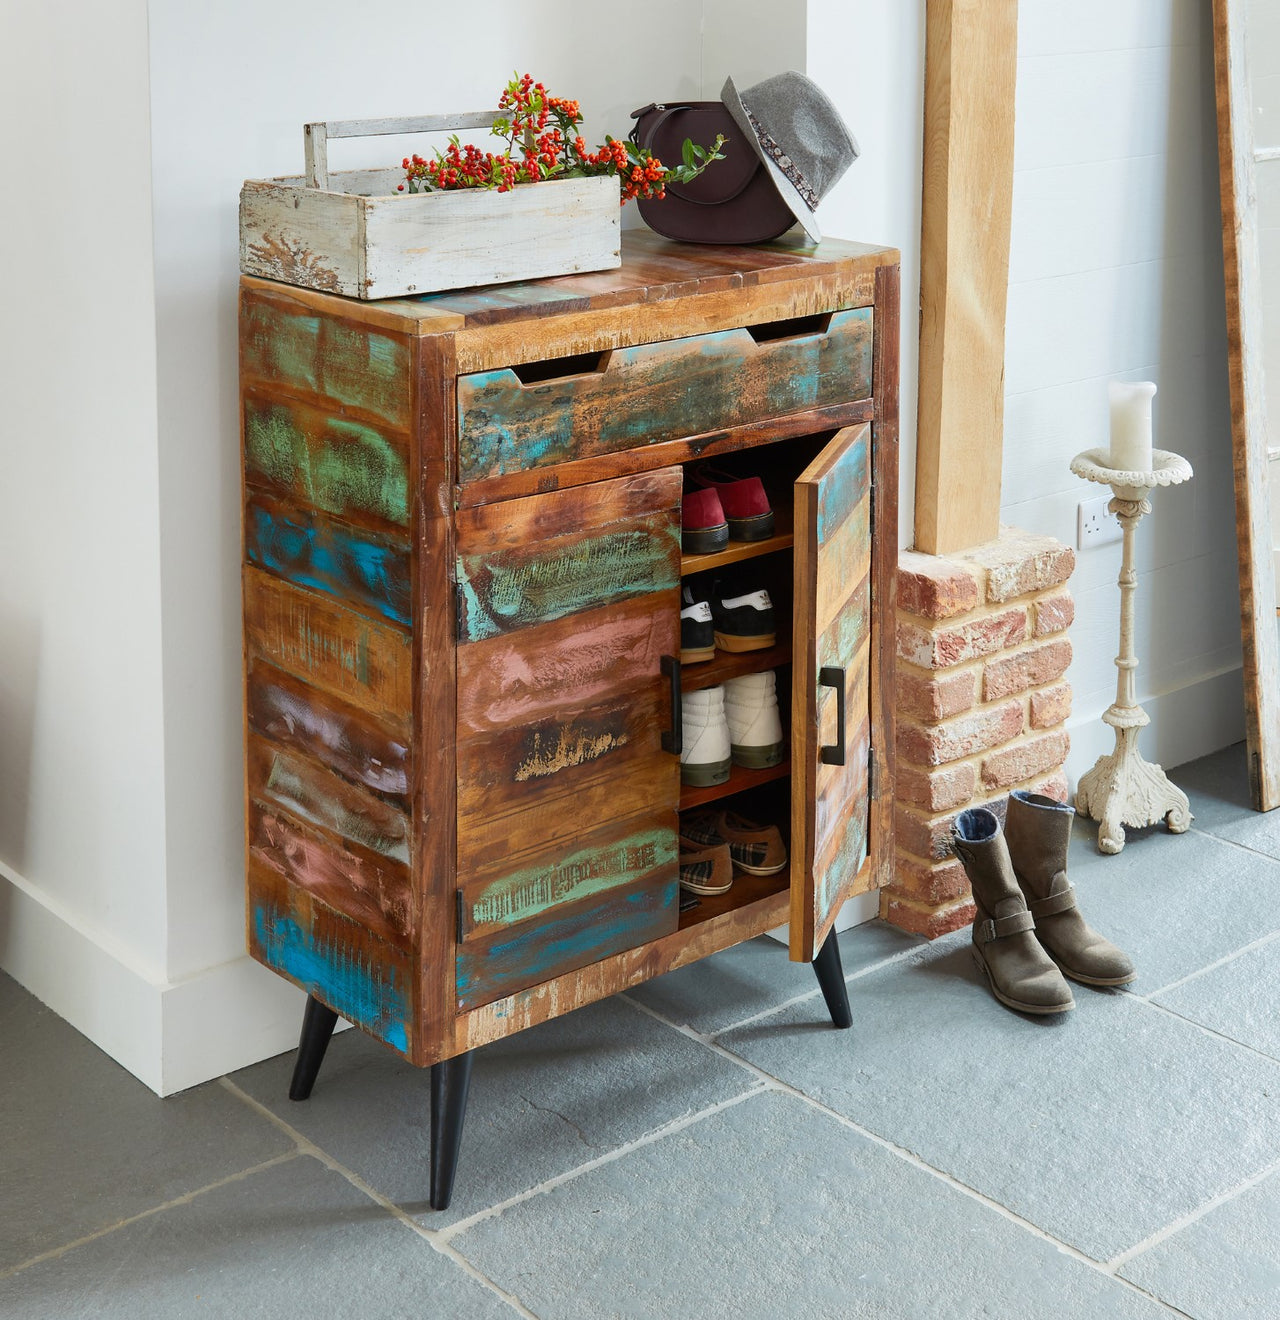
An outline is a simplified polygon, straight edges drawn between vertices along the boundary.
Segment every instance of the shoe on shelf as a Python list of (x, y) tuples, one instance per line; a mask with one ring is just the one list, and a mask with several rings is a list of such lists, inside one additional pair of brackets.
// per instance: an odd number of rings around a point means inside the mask
[(682, 499), (682, 551), (692, 554), (712, 553), (724, 549), (729, 542), (729, 526), (717, 491), (713, 489), (685, 490)]
[(727, 521), (729, 537), (734, 540), (748, 542), (766, 539), (775, 533), (775, 517), (761, 479), (757, 476), (741, 477), (706, 461), (693, 469), (692, 480), (699, 487), (717, 492)]
[(748, 874), (766, 876), (781, 872), (787, 865), (787, 850), (777, 826), (757, 824), (729, 810), (703, 812), (681, 819), (681, 838), (703, 846), (727, 844), (734, 866)]
[(780, 765), (786, 758), (786, 749), (776, 695), (776, 676), (773, 669), (729, 679), (724, 683), (726, 719), (728, 723), (733, 763), (744, 768), (759, 769)]
[(769, 594), (764, 588), (734, 595), (734, 587), (717, 582), (711, 598), (715, 645), (726, 652), (738, 653), (770, 648), (776, 644), (776, 634), (774, 612)]
[(733, 865), (728, 844), (707, 845), (681, 836), (679, 840), (679, 883), (681, 889), (694, 894), (707, 896), (723, 894), (731, 888), (733, 881)]
[(680, 660), (683, 665), (711, 661), (715, 655), (715, 631), (710, 603), (703, 599), (696, 599), (692, 588), (685, 584), (682, 590), (680, 620)]
[(731, 772), (731, 748), (725, 711), (723, 686), (714, 686), (684, 694), (681, 698), (682, 722), (681, 783), (695, 787), (706, 787), (727, 782)]

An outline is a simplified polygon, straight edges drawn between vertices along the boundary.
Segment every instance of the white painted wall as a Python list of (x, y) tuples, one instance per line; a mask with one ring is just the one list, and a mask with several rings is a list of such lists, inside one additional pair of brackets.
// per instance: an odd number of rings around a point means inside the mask
[(924, 0), (887, 4), (880, 0), (808, 0), (807, 73), (829, 94), (858, 142), (862, 153), (820, 206), (818, 215), (824, 234), (897, 247), (902, 253), (901, 296), (900, 502), (899, 541), (903, 547), (913, 544), (914, 520), (923, 111)]
[[(1142, 738), (1145, 754), (1170, 766), (1243, 737), (1238, 600), (1210, 10), (1198, 0), (1083, 0), (1067, 7), (1045, 0), (1025, 0), (1020, 9), (1013, 224), (1007, 330), (1003, 520), (1075, 543), (1077, 502), (1097, 492), (1067, 473), (1073, 454), (1108, 441), (1107, 381), (1114, 378), (1155, 380), (1155, 444), (1187, 455), (1196, 471), (1192, 484), (1159, 494), (1139, 530), (1137, 616), (1138, 687), (1153, 722)], [(1113, 739), (1097, 718), (1115, 696), (1120, 545), (1081, 551), (1072, 587), (1075, 601), (1071, 775), (1082, 774)]]
[(154, 1085), (159, 1036), (154, 989), (164, 978), (166, 915), (155, 345), (151, 235), (146, 0), (124, 0), (110, 7), (65, 3), (5, 6), (0, 21), (0, 107), (8, 187), (0, 214), (5, 296), (0, 303), (0, 389), (6, 401), (0, 512), (0, 877), (0, 963)]

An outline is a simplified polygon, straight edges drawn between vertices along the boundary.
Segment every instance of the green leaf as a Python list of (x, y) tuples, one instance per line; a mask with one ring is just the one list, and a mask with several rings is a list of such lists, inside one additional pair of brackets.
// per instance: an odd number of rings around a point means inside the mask
[(682, 150), (684, 165), (688, 168), (694, 168), (696, 161), (695, 154), (696, 148), (690, 139), (685, 139)]

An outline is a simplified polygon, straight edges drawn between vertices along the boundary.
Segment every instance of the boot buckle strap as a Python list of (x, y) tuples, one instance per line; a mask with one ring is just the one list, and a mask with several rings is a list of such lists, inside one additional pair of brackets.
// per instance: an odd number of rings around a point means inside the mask
[(1064, 912), (1076, 907), (1076, 898), (1074, 888), (1069, 884), (1061, 892), (1049, 896), (1045, 898), (1032, 901), (1028, 906), (1033, 918), (1040, 918)]
[(1034, 921), (1030, 912), (1025, 910), (998, 918), (984, 920), (977, 928), (982, 945), (998, 939), (1034, 929)]

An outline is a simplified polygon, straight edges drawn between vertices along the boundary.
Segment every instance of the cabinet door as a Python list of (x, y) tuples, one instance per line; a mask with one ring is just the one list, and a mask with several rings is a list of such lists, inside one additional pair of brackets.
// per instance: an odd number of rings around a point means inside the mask
[(871, 426), (863, 425), (840, 430), (795, 484), (794, 615), (792, 738), (792, 803), (790, 949), (793, 959), (811, 960), (826, 937), (843, 902), (871, 882), (859, 879), (868, 848), (871, 705)]
[(662, 745), (673, 715), (664, 655), (678, 659), (681, 471), (671, 468), (462, 510), (457, 515), (458, 1008), (470, 1009), (674, 931), (678, 921), (678, 758)]

